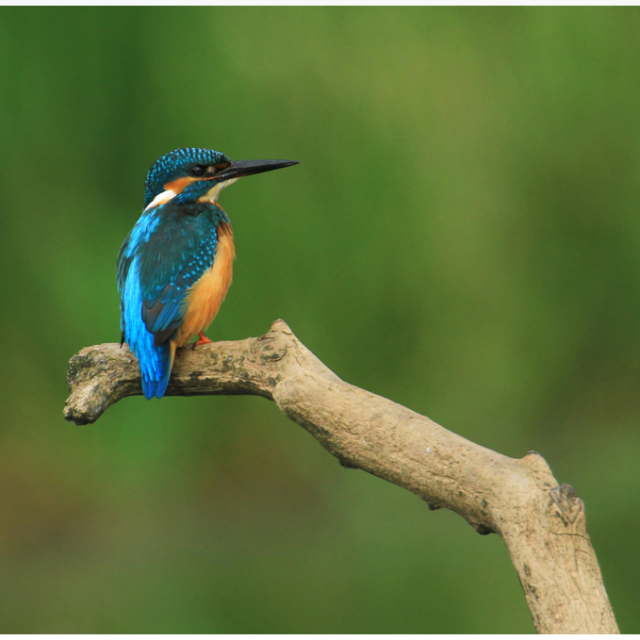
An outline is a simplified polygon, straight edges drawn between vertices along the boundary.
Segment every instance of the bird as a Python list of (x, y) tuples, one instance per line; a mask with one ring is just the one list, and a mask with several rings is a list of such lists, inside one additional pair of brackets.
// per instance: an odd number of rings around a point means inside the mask
[(117, 261), (117, 286), (120, 297), (121, 325), (121, 346), (126, 342), (140, 363), (143, 395), (148, 399), (164, 397), (167, 388), (177, 349), (199, 336), (194, 346), (212, 342), (204, 333), (218, 312), (232, 280), (232, 268), (235, 252), (231, 223), (227, 214), (218, 203), (220, 192), (239, 178), (295, 165), (298, 161), (278, 160), (231, 161), (224, 153), (205, 148), (180, 148), (164, 155), (151, 166), (145, 182), (143, 213), (122, 244)]

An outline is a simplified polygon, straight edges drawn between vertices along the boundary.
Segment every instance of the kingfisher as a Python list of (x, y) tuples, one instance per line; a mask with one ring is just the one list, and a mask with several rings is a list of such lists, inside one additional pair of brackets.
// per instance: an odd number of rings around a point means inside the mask
[(146, 177), (143, 213), (121, 247), (117, 262), (117, 285), (120, 296), (122, 343), (126, 342), (140, 362), (143, 393), (147, 399), (163, 397), (168, 384), (177, 348), (198, 336), (195, 346), (212, 342), (204, 333), (218, 312), (232, 280), (232, 268), (235, 252), (230, 219), (217, 200), (222, 189), (243, 177), (295, 165), (297, 161), (271, 160), (231, 161), (224, 153), (202, 148), (183, 148), (167, 153), (153, 164)]

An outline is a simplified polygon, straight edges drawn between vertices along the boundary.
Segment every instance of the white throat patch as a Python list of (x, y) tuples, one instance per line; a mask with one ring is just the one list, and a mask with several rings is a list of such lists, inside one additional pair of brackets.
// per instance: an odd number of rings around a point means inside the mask
[(232, 184), (238, 180), (238, 178), (233, 178), (226, 181), (217, 184), (211, 189), (202, 197), (199, 200), (201, 201), (215, 203), (217, 200), (221, 191), (226, 187)]

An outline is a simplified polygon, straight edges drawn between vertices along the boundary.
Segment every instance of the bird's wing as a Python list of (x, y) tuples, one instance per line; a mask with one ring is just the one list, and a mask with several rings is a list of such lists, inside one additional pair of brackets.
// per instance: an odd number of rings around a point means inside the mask
[(147, 331), (154, 334), (154, 346), (161, 345), (169, 339), (180, 325), (183, 318), (183, 304), (188, 290), (213, 263), (217, 246), (216, 222), (209, 215), (189, 216), (174, 210), (170, 207), (160, 207), (152, 214), (142, 217), (123, 245), (118, 262), (118, 282), (123, 306), (127, 304), (127, 286), (129, 271), (135, 259), (139, 295), (129, 303), (140, 304), (140, 319)]

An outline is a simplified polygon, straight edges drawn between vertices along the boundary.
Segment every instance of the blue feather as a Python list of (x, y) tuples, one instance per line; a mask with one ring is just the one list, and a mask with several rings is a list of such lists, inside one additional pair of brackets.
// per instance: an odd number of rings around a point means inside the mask
[(123, 323), (126, 328), (125, 332), (126, 340), (139, 361), (141, 369), (143, 391), (146, 398), (150, 399), (155, 396), (161, 398), (166, 391), (171, 371), (171, 351), (169, 342), (156, 346), (154, 342), (154, 335), (148, 331), (142, 318), (141, 310), (143, 303), (143, 297), (140, 284), (138, 259), (136, 256), (130, 264), (122, 298), (123, 308)]

